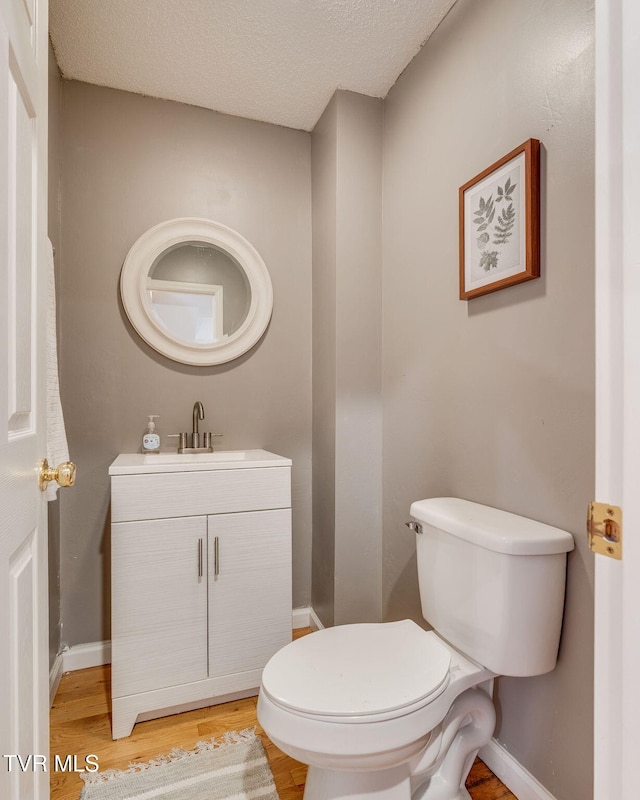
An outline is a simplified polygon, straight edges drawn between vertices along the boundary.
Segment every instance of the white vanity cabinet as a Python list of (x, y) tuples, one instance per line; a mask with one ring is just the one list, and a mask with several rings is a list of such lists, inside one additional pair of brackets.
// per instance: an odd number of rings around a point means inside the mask
[(207, 517), (187, 517), (181, 518), (113, 523), (111, 533), (112, 573), (112, 688), (116, 698), (208, 678), (207, 645), (207, 584), (204, 574), (199, 578), (199, 552), (204, 550), (207, 534)]
[(273, 654), (292, 639), (290, 460), (264, 451), (233, 451), (205, 454), (208, 458), (134, 454), (119, 456), (111, 466), (112, 678), (112, 738), (128, 737), (136, 721), (257, 694), (263, 667)]
[(210, 568), (208, 586), (209, 610), (208, 633), (208, 660), (210, 677), (219, 677), (246, 671), (261, 671), (275, 651), (291, 640), (292, 623), (290, 533), (290, 508), (245, 513), (212, 515), (208, 517), (208, 543)]

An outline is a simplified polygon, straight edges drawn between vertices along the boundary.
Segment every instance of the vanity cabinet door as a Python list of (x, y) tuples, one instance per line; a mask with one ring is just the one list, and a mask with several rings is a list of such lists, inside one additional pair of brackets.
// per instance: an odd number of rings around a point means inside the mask
[(207, 519), (203, 516), (118, 523), (112, 524), (112, 689), (114, 698), (205, 679), (207, 675), (207, 572), (206, 567)]
[(208, 516), (209, 562), (209, 676), (214, 677), (263, 668), (270, 657), (291, 640), (292, 617), (291, 560), (291, 508), (253, 512)]

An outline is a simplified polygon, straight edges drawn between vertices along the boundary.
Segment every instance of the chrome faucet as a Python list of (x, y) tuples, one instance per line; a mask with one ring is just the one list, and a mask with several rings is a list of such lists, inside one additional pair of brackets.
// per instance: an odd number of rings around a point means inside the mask
[(212, 441), (214, 437), (223, 435), (209, 432), (199, 433), (199, 421), (204, 419), (205, 416), (202, 402), (196, 401), (193, 407), (193, 425), (191, 434), (185, 432), (178, 434), (169, 434), (170, 437), (174, 437), (179, 438), (178, 453), (204, 453), (213, 451)]

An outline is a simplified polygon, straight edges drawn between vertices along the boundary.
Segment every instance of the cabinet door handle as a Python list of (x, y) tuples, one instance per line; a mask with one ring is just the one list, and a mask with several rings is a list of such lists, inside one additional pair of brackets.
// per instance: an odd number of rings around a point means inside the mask
[(214, 539), (214, 576), (218, 577), (219, 573), (219, 537), (216, 536)]
[(200, 580), (203, 576), (203, 539), (199, 537), (198, 542), (198, 577)]

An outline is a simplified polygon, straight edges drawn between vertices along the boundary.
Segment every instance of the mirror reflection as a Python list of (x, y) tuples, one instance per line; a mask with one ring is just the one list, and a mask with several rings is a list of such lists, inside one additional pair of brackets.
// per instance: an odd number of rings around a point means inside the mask
[(209, 243), (196, 241), (186, 241), (165, 249), (153, 262), (147, 274), (146, 292), (153, 320), (160, 327), (177, 339), (189, 344), (207, 345), (222, 342), (241, 327), (249, 311), (251, 300), (251, 291), (244, 269), (227, 253)]

